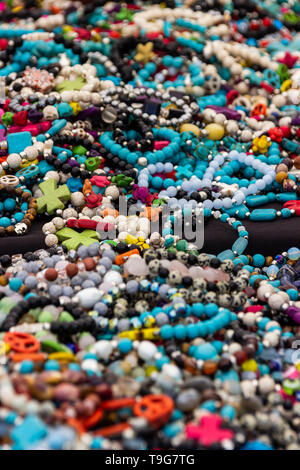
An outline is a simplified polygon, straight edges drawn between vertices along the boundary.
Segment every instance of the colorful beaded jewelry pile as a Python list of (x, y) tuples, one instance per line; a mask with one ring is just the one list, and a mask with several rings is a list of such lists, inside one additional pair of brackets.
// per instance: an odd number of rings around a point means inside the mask
[[(0, 450), (251, 450), (300, 449), (300, 359), (298, 355), (300, 318), (300, 248), (299, 243), (300, 189), (300, 10), (298, 2), (225, 0), (169, 0), (160, 4), (151, 1), (120, 3), (103, 0), (76, 2), (0, 0)], [(227, 232), (236, 237), (227, 244)]]

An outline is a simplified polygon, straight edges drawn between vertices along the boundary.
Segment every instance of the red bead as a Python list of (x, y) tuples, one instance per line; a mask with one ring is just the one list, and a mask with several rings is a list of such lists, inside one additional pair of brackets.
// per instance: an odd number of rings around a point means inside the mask
[(0, 39), (0, 50), (2, 50), (2, 51), (6, 49), (8, 45), (8, 41), (5, 39)]
[(18, 126), (26, 125), (27, 121), (27, 111), (21, 111), (17, 113), (16, 113), (13, 118), (14, 125), (20, 125)]

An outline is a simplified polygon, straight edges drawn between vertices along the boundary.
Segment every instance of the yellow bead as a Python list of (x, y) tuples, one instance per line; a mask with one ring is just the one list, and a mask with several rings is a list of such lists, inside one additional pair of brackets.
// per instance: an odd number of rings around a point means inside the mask
[(125, 239), (125, 242), (128, 244), (137, 244), (138, 240), (137, 238), (129, 234), (128, 234)]
[(149, 366), (147, 367), (146, 368), (146, 376), (149, 377), (153, 374), (152, 373), (156, 372), (159, 370), (154, 366)]
[(81, 110), (82, 112), (82, 109), (78, 102), (70, 102), (69, 104), (73, 110), (75, 117)]
[(215, 141), (217, 140), (221, 140), (223, 138), (224, 134), (225, 133), (224, 128), (222, 125), (214, 123), (213, 123), (206, 125), (205, 129), (208, 133), (208, 138)]
[(9, 352), (10, 348), (10, 347), (9, 343), (5, 343), (5, 342), (0, 340), (0, 358)]
[(197, 126), (192, 124), (188, 124), (186, 123), (181, 125), (180, 130), (181, 134), (183, 132), (191, 132), (195, 134), (198, 138), (200, 135), (200, 128)]
[(132, 340), (136, 340), (138, 336), (139, 330), (130, 330), (132, 331), (127, 331), (123, 332), (118, 335), (121, 338), (128, 338)]
[(257, 371), (257, 364), (255, 360), (253, 359), (249, 359), (242, 364), (242, 368), (244, 371), (255, 372)]
[(280, 91), (283, 92), (289, 89), (289, 87), (290, 89), (292, 85), (292, 81), (293, 80), (289, 79), (283, 82), (281, 86)]
[(145, 326), (148, 328), (152, 327), (155, 323), (155, 318), (152, 316), (150, 315), (146, 317), (145, 322)]
[(60, 360), (73, 362), (77, 360), (73, 353), (65, 352), (53, 352), (55, 353), (51, 353), (48, 357), (49, 360), (55, 360), (60, 361)]
[(157, 340), (159, 336), (160, 329), (158, 328), (149, 328), (147, 329), (143, 329), (142, 331), (144, 340)]
[(38, 159), (36, 159), (32, 161), (27, 161), (27, 160), (21, 163), (20, 167), (23, 168), (25, 168), (33, 164), (36, 165), (38, 165), (39, 162)]

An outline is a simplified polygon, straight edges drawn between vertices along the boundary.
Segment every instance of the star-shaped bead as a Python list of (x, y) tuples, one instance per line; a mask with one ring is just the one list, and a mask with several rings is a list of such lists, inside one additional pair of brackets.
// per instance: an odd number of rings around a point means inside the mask
[(153, 50), (153, 43), (151, 42), (149, 42), (144, 45), (140, 43), (137, 46), (137, 53), (134, 58), (135, 60), (139, 62), (143, 62), (144, 65), (151, 60), (154, 55)]
[(292, 56), (287, 50), (284, 57), (280, 59), (278, 59), (278, 62), (285, 64), (288, 68), (293, 68), (298, 59), (298, 57), (296, 56)]

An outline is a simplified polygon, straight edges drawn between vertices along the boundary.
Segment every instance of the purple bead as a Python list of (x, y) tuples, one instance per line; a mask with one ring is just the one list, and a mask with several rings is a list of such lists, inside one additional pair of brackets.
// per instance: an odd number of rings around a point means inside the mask
[[(96, 131), (90, 130), (85, 131), (91, 135), (96, 139), (98, 138), (98, 132)], [(91, 153), (90, 151), (90, 155), (91, 157)]]
[(292, 119), (291, 124), (291, 125), (295, 126), (299, 126), (300, 124), (300, 115), (298, 115), (298, 116)]
[(241, 116), (240, 113), (235, 110), (226, 107), (222, 107), (214, 105), (209, 105), (206, 107), (214, 110), (218, 113), (221, 113), (225, 115), (227, 119), (241, 120)]
[(286, 310), (286, 314), (293, 319), (296, 314), (300, 314), (300, 309), (296, 308), (298, 307), (293, 306), (289, 306)]
[(31, 122), (36, 123), (42, 120), (43, 118), (43, 113), (38, 111), (32, 110), (31, 109), (28, 113), (28, 118)]
[(100, 114), (99, 108), (95, 107), (90, 107), (84, 110), (79, 113), (78, 112), (77, 118), (80, 120), (84, 120), (88, 118), (89, 117), (96, 117), (96, 115)]
[(298, 324), (300, 324), (300, 311), (294, 315), (293, 320)]
[(80, 166), (78, 162), (74, 159), (68, 159), (67, 163), (72, 167), (78, 167)]

